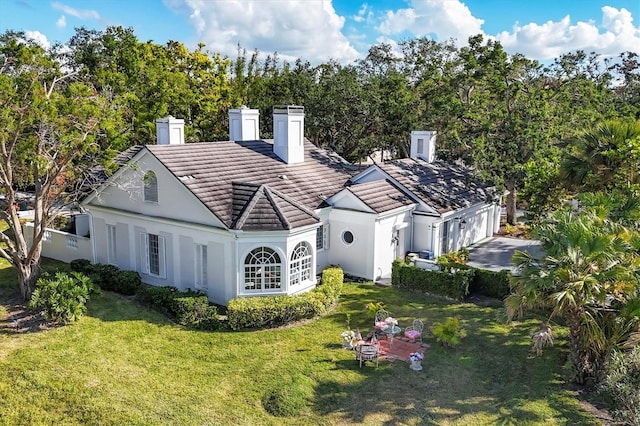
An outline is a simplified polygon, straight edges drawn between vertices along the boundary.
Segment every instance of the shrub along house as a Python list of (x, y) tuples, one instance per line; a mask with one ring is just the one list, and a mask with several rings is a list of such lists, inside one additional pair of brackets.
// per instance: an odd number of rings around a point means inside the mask
[(259, 111), (245, 108), (230, 111), (230, 141), (184, 144), (183, 120), (168, 117), (157, 121), (157, 144), (141, 146), (128, 150), (129, 161), (81, 203), (91, 217), (93, 261), (138, 271), (145, 283), (196, 289), (206, 292), (211, 301), (224, 304), (235, 297), (292, 294), (307, 291), (315, 286), (317, 273), (329, 264), (338, 264), (349, 274), (373, 280), (389, 279), (393, 260), (411, 251), (431, 251), (435, 256), (473, 243), (496, 232), (499, 221), (499, 206), (494, 202), (488, 189), (477, 182), (469, 170), (434, 160), (435, 132), (411, 132), (412, 158), (381, 163), (359, 170), (335, 154), (315, 146), (304, 137), (304, 108), (297, 106), (284, 106), (273, 109), (274, 140), (262, 140), (258, 133)]

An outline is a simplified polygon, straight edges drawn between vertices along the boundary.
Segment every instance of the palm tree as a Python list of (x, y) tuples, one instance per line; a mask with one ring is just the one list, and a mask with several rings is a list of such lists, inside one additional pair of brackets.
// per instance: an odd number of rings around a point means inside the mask
[(574, 141), (568, 153), (564, 155), (560, 165), (560, 178), (573, 189), (599, 190), (617, 187), (628, 187), (634, 184), (640, 184), (640, 121), (607, 121), (594, 130), (585, 133)]
[[(557, 317), (564, 320), (569, 329), (570, 359), (575, 369), (575, 380), (580, 383), (597, 379), (598, 373), (604, 365), (611, 349), (619, 344), (637, 329), (637, 318), (625, 319), (618, 314), (623, 307), (638, 297), (638, 274), (640, 263), (637, 247), (633, 247), (633, 232), (608, 219), (599, 217), (591, 209), (577, 214), (570, 212), (557, 212), (536, 231), (536, 237), (541, 241), (544, 256), (538, 260), (525, 252), (517, 252), (512, 259), (520, 272), (513, 278), (512, 293), (506, 298), (505, 305), (510, 319), (532, 309), (550, 309), (550, 318)], [(615, 321), (626, 321), (630, 323), (617, 326)]]

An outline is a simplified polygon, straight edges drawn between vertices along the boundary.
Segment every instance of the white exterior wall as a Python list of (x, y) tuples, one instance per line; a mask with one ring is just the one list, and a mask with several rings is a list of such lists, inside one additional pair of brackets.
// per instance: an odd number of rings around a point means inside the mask
[[(287, 231), (275, 232), (250, 233), (236, 232), (194, 224), (181, 223), (159, 218), (151, 218), (129, 213), (93, 207), (93, 234), (96, 238), (95, 252), (94, 263), (109, 263), (106, 230), (107, 225), (116, 226), (116, 261), (111, 263), (120, 268), (134, 270), (140, 273), (143, 283), (160, 286), (173, 286), (183, 291), (187, 289), (195, 289), (195, 278), (196, 270), (195, 257), (196, 245), (207, 245), (207, 274), (208, 280), (206, 292), (210, 301), (226, 305), (230, 299), (242, 296), (254, 296), (296, 294), (307, 291), (315, 287), (317, 270), (315, 245), (316, 229), (312, 227), (292, 234)], [(244, 291), (244, 266), (245, 258), (251, 250), (262, 246), (269, 247), (277, 252), (282, 263), (281, 277), (282, 281), (281, 289), (270, 292), (262, 291), (258, 292)], [(166, 275), (162, 277), (154, 276), (143, 272), (146, 255), (140, 238), (143, 233), (155, 234), (165, 238), (165, 261)], [(310, 274), (311, 279), (294, 287), (289, 287), (289, 261), (296, 245), (303, 241), (309, 245), (313, 257)]]
[[(91, 260), (92, 256), (91, 239), (89, 238), (57, 230), (51, 229), (46, 229), (42, 242), (42, 256), (62, 261), (67, 263), (76, 259), (84, 259)], [(28, 247), (32, 247), (33, 237), (33, 223), (27, 222), (23, 228)]]
[[(129, 213), (95, 207), (91, 208), (93, 235), (95, 239), (94, 257), (93, 261), (97, 263), (111, 263), (120, 268), (139, 272), (144, 283), (160, 286), (173, 286), (181, 290), (195, 289), (195, 244), (207, 245), (207, 275), (208, 279), (207, 292), (210, 300), (217, 303), (225, 303), (235, 295), (235, 286), (231, 285), (234, 278), (234, 259), (232, 255), (235, 242), (232, 234), (225, 230), (198, 225), (175, 222), (165, 219), (145, 217)], [(140, 236), (145, 233), (159, 235), (165, 239), (165, 278), (143, 273), (146, 257)], [(109, 262), (106, 229), (107, 224), (116, 226), (116, 262)]]
[[(324, 226), (326, 226), (330, 229), (327, 233), (327, 246), (323, 249), (319, 250), (315, 249), (315, 239), (314, 242), (314, 248), (316, 251), (316, 273), (320, 273), (324, 268), (331, 264), (329, 259), (329, 255), (333, 241), (331, 241), (331, 237), (330, 232), (331, 226), (329, 222), (329, 217), (331, 208), (323, 208), (325, 209), (316, 210), (315, 213), (319, 218)], [(319, 232), (320, 228), (317, 228), (316, 232)]]
[[(87, 205), (104, 206), (154, 217), (174, 218), (181, 221), (208, 225), (223, 228), (224, 226), (191, 192), (159, 163), (152, 155), (147, 153), (139, 159), (135, 168), (125, 166), (113, 179), (113, 183), (109, 185), (97, 196), (89, 201)], [(158, 203), (144, 201), (144, 176), (147, 171), (153, 171), (157, 177), (158, 191)]]
[[(365, 213), (347, 210), (333, 209), (330, 214), (330, 239), (329, 262), (342, 267), (343, 271), (348, 274), (373, 280), (374, 276), (375, 221), (376, 214)], [(353, 244), (346, 244), (342, 238), (342, 234), (346, 231), (351, 231), (354, 237)]]
[[(374, 251), (373, 278), (369, 278), (376, 280), (390, 278), (392, 270), (392, 262), (398, 257), (403, 258), (408, 250), (410, 243), (410, 235), (411, 231), (410, 224), (411, 218), (409, 212), (405, 210), (389, 216), (375, 221), (374, 242)], [(397, 235), (397, 241), (393, 238)]]
[[(433, 252), (435, 257), (443, 254), (441, 244), (444, 226), (448, 221), (449, 237), (449, 251), (456, 251), (469, 246), (485, 238), (493, 235), (499, 228), (499, 221), (496, 227), (495, 214), (500, 208), (493, 204), (482, 204), (453, 212), (448, 213), (440, 218), (417, 214), (413, 215), (413, 251), (418, 252), (424, 250), (429, 250)], [(464, 220), (464, 230), (460, 225)]]

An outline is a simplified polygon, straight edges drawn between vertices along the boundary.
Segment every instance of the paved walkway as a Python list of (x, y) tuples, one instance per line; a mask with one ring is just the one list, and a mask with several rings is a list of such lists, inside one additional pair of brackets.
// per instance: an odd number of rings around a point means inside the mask
[(474, 267), (497, 271), (507, 269), (512, 270), (513, 266), (511, 263), (511, 259), (515, 250), (526, 251), (537, 257), (541, 255), (540, 242), (535, 240), (522, 239), (503, 237), (493, 237), (482, 241), (470, 247), (469, 248), (469, 260), (468, 265)]

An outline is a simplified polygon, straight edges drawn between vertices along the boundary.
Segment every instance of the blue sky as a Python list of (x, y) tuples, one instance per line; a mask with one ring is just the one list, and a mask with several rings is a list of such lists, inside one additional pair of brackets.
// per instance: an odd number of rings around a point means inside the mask
[(0, 0), (0, 32), (9, 29), (23, 31), (43, 44), (68, 41), (78, 26), (101, 30), (110, 25), (132, 27), (140, 41), (152, 40), (159, 43), (177, 39), (193, 49), (199, 42), (205, 43), (209, 50), (234, 57), (238, 43), (250, 51), (256, 48), (265, 54), (277, 51), (282, 58), (293, 59), (300, 57), (315, 63), (327, 61), (330, 57), (346, 64), (365, 55), (370, 45), (381, 42), (394, 44), (403, 39), (425, 36), (439, 40), (454, 38), (463, 45), (469, 36), (480, 33), (500, 41), (508, 52), (522, 53), (531, 58), (547, 61), (563, 53), (580, 49), (613, 56), (625, 50), (640, 53), (640, 0), (370, 0), (366, 2), (355, 0), (25, 0)]

